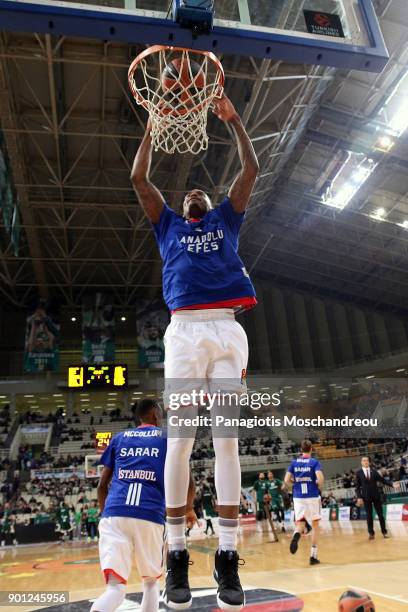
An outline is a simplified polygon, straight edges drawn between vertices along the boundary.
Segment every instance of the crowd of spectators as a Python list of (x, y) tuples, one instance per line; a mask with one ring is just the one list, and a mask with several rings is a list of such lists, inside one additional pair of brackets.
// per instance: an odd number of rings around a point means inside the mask
[[(244, 456), (275, 457), (279, 455), (295, 455), (300, 452), (300, 443), (291, 441), (283, 445), (280, 436), (273, 436), (268, 438), (251, 436), (239, 438), (239, 455)], [(386, 444), (394, 445), (392, 452), (405, 452), (407, 444), (405, 439), (400, 439), (394, 440), (387, 438), (355, 438), (351, 437), (339, 438), (332, 438), (330, 437), (320, 440), (311, 434), (312, 442), (320, 447), (329, 448), (335, 450), (352, 450), (364, 448), (370, 449), (371, 446)], [(211, 459), (215, 456), (211, 438), (206, 438), (198, 441), (194, 447), (191, 457), (192, 460), (198, 460)]]
[[(282, 449), (281, 445), (282, 443), (281, 439), (277, 436), (265, 438), (252, 436), (239, 438), (239, 454), (242, 456), (266, 456), (264, 457), (275, 456), (284, 453), (294, 453), (299, 451), (299, 444), (292, 444)], [(199, 440), (196, 444), (191, 455), (191, 460), (197, 460), (212, 459), (215, 455), (211, 439)]]
[(57, 423), (61, 417), (62, 413), (62, 409), (60, 409), (55, 412), (46, 414), (32, 411), (28, 410), (23, 413), (19, 415), (19, 420), (21, 424), (26, 424), (49, 423)]
[(12, 499), (18, 490), (20, 485), (20, 479), (17, 473), (13, 476), (5, 479), (0, 483), (0, 487), (1, 499), (6, 502)]
[(35, 504), (39, 498), (48, 509), (54, 505), (58, 505), (63, 501), (68, 499), (71, 503), (74, 498), (75, 503), (81, 504), (88, 503), (96, 497), (96, 488), (98, 480), (94, 478), (85, 479), (82, 472), (81, 476), (74, 474), (66, 478), (55, 478), (57, 477), (43, 479), (35, 478), (26, 483), (24, 490), (21, 493), (21, 498), (30, 503), (28, 504)]
[[(73, 474), (66, 478), (58, 478), (54, 477), (42, 479), (34, 477), (21, 487), (19, 479), (15, 480), (12, 492), (0, 506), (0, 540), (2, 545), (16, 543), (16, 526), (37, 525), (43, 523), (50, 523), (54, 524), (61, 540), (74, 537), (81, 537), (85, 535), (89, 538), (96, 539), (97, 533), (95, 526), (95, 519), (88, 520), (89, 514), (98, 515), (96, 500), (96, 493), (97, 479), (85, 479), (83, 473), (79, 475)], [(69, 525), (61, 526), (61, 508), (65, 508)]]
[[(128, 429), (133, 427), (132, 415), (127, 414), (123, 414), (120, 408), (108, 412), (104, 410), (101, 415), (96, 416), (90, 414), (90, 410), (84, 409), (80, 415), (75, 411), (70, 418), (62, 415), (56, 426), (55, 433), (58, 438), (60, 444), (70, 441), (82, 441), (81, 450), (92, 448), (94, 446), (95, 434), (100, 426), (106, 426), (107, 423), (120, 422), (124, 423), (123, 429)], [(90, 415), (89, 421), (84, 425), (81, 416)]]
[(64, 468), (80, 466), (84, 464), (84, 457), (71, 455), (63, 456), (56, 456), (44, 450), (34, 457), (32, 449), (29, 445), (24, 445), (19, 447), (17, 460), (17, 464), (21, 470), (29, 470), (55, 468)]
[[(408, 438), (392, 440), (384, 440), (384, 442), (394, 445), (388, 454), (379, 454), (381, 453), (370, 454), (370, 465), (375, 469), (383, 476), (394, 482), (408, 481), (408, 463), (406, 455), (408, 452)], [(355, 478), (356, 468), (334, 476), (333, 478), (338, 480), (338, 493), (341, 493), (341, 489), (348, 489), (353, 490), (355, 487)], [(322, 497), (322, 507), (333, 506), (340, 503), (346, 503), (355, 507), (357, 499), (356, 496), (349, 497), (344, 495), (344, 498), (335, 495), (332, 493), (328, 496)]]
[[(239, 455), (256, 456), (265, 456), (278, 455), (282, 453), (281, 447), (282, 441), (280, 437), (276, 436), (266, 437), (253, 436), (251, 437), (239, 438)], [(287, 450), (283, 452), (292, 452)]]
[(0, 509), (0, 542), (1, 546), (18, 544), (18, 527), (25, 527), (47, 523), (53, 526), (57, 538), (62, 542), (67, 540), (87, 538), (88, 542), (98, 540), (97, 526), (100, 518), (100, 512), (96, 500), (92, 500), (84, 496), (83, 500), (71, 505), (64, 501), (57, 502), (53, 501), (48, 505), (25, 499), (21, 497), (12, 503), (5, 503)]
[(0, 459), (0, 472), (6, 472), (10, 469), (12, 464), (9, 458), (3, 458), (5, 459)]
[(10, 427), (11, 422), (10, 413), (10, 408), (8, 404), (5, 404), (0, 410), (0, 443), (4, 443), (7, 437)]

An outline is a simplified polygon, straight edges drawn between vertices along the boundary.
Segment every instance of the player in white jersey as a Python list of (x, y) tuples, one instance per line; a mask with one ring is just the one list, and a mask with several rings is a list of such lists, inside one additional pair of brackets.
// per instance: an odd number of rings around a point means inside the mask
[(320, 490), (324, 483), (324, 478), (320, 463), (318, 460), (311, 457), (312, 447), (310, 440), (303, 440), (301, 444), (302, 456), (292, 461), (285, 476), (284, 482), (287, 487), (293, 486), (293, 496), (295, 519), (295, 529), (290, 546), (290, 551), (293, 555), (297, 552), (299, 540), (305, 528), (305, 521), (312, 525), (312, 543), (310, 559), (310, 565), (315, 565), (320, 563), (317, 557), (317, 551), (319, 531), (319, 522), (321, 518), (321, 505)]

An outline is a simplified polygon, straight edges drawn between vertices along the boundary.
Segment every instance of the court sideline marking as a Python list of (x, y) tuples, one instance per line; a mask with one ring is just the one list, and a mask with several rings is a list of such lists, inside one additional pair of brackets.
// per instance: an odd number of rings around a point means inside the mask
[(369, 593), (376, 595), (385, 599), (396, 601), (400, 603), (404, 603), (408, 604), (408, 600), (400, 596), (395, 596), (389, 595), (366, 588), (363, 589), (360, 587), (349, 585), (348, 588), (353, 589), (359, 590), (363, 590)]

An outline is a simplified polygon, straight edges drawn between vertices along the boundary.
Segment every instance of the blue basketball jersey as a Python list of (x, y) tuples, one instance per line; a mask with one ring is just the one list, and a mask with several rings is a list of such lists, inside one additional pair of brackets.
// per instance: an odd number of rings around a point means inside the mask
[(166, 434), (159, 428), (152, 426), (143, 426), (116, 434), (101, 457), (99, 463), (114, 470), (102, 517), (118, 516), (138, 518), (161, 524), (165, 524), (164, 467), (167, 449), (167, 441)]
[(227, 196), (220, 205), (206, 214), (202, 219), (195, 221), (187, 221), (165, 204), (158, 223), (153, 225), (163, 263), (163, 296), (170, 310), (196, 305), (208, 304), (241, 298), (255, 298), (255, 291), (243, 263), (238, 255), (238, 236), (245, 214), (236, 213)]
[(320, 463), (317, 459), (310, 457), (301, 457), (293, 460), (288, 470), (294, 477), (293, 496), (295, 498), (315, 498), (320, 496), (320, 493), (316, 483), (316, 471), (322, 471)]

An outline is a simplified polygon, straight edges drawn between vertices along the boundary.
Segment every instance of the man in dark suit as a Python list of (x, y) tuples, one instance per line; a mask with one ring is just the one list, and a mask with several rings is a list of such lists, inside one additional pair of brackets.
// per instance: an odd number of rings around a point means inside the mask
[(375, 537), (373, 522), (373, 505), (377, 513), (384, 538), (389, 538), (382, 509), (382, 493), (379, 488), (377, 483), (381, 483), (388, 486), (393, 486), (392, 481), (388, 480), (383, 477), (374, 469), (370, 465), (370, 461), (368, 457), (362, 457), (361, 462), (362, 468), (356, 471), (356, 485), (357, 505), (365, 507), (367, 518), (367, 524), (370, 541)]

